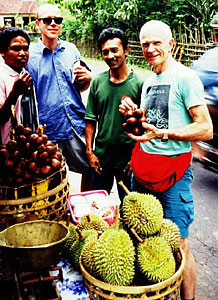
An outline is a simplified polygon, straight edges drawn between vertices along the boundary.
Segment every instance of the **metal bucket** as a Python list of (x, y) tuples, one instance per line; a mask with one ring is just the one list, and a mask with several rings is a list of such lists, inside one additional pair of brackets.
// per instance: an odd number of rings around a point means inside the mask
[(60, 223), (53, 221), (40, 220), (36, 220), (13, 225), (9, 227), (0, 233), (0, 245), (7, 253), (9, 258), (13, 262), (15, 258), (15, 262), (21, 270), (38, 270), (48, 268), (56, 264), (60, 261), (63, 249), (63, 245), (65, 241), (69, 235), (68, 228), (64, 225)]

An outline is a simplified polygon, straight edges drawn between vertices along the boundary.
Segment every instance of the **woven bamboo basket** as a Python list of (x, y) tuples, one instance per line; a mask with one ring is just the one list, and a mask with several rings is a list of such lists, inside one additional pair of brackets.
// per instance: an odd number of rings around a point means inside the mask
[(66, 169), (66, 164), (64, 163), (61, 169), (45, 179), (36, 181), (34, 183), (21, 186), (16, 188), (6, 187), (0, 187), (0, 227), (4, 228), (6, 223), (6, 219), (7, 217), (15, 215), (19, 208), (25, 214), (35, 214), (38, 219), (61, 221), (66, 215), (67, 206), (67, 202), (69, 194), (69, 187)]
[(82, 274), (84, 279), (84, 283), (87, 289), (90, 299), (95, 300), (118, 300), (131, 299), (133, 300), (138, 299), (161, 300), (180, 300), (180, 291), (181, 283), (183, 278), (183, 274), (185, 263), (185, 259), (183, 251), (178, 251), (176, 258), (177, 266), (177, 270), (174, 275), (170, 278), (160, 283), (155, 284), (151, 285), (141, 286), (117, 286), (105, 283), (95, 278), (88, 273), (85, 269), (81, 261), (80, 262), (80, 266)]

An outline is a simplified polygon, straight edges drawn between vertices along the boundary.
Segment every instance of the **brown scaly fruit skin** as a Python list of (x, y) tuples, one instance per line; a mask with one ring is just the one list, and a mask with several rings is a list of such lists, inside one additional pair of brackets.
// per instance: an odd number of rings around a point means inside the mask
[(48, 141), (48, 137), (44, 134), (45, 127), (41, 125), (33, 132), (29, 127), (25, 127), (21, 124), (17, 125), (15, 124), (16, 127), (11, 129), (10, 138), (11, 138), (6, 145), (0, 145), (0, 186), (17, 187), (37, 181), (48, 177), (60, 169), (63, 165), (62, 161), (63, 157), (61, 153), (57, 151), (57, 147), (50, 141)]
[(122, 125), (123, 130), (129, 133), (131, 133), (137, 136), (141, 136), (145, 131), (145, 130), (142, 125), (142, 122), (146, 122), (146, 118), (143, 117), (143, 113), (142, 109), (138, 108), (140, 109), (132, 110), (128, 111), (125, 116), (125, 121)]

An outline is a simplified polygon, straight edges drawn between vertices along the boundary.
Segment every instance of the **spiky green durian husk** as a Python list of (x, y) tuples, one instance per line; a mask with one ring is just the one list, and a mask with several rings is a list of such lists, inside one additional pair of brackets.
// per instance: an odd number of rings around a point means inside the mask
[(90, 221), (88, 221), (87, 216), (88, 215), (85, 215), (81, 218), (79, 223), (77, 226), (80, 231), (84, 230), (88, 230), (93, 229), (99, 232), (103, 232), (109, 228), (109, 224), (104, 220), (102, 219), (97, 215), (89, 214), (88, 216), (90, 217)]
[(145, 239), (143, 243), (138, 244), (137, 251), (137, 262), (140, 270), (148, 279), (154, 283), (163, 281), (171, 277), (175, 272), (176, 265), (174, 257), (171, 248), (165, 239), (161, 237), (150, 237)]
[(108, 229), (100, 236), (95, 246), (93, 255), (95, 266), (96, 273), (104, 282), (115, 285), (123, 286), (131, 284), (133, 280), (135, 272), (134, 268), (135, 256), (135, 249), (132, 241), (130, 237), (126, 231), (122, 230)]
[(94, 252), (95, 251), (94, 248), (96, 244), (98, 238), (97, 235), (90, 235), (86, 240), (82, 250), (81, 255), (82, 262), (84, 266), (90, 274), (95, 275), (95, 267), (93, 258)]
[(124, 198), (123, 203), (123, 218), (125, 223), (129, 228), (133, 228), (139, 234), (146, 235), (146, 236), (154, 234), (159, 230), (162, 224), (163, 216), (163, 209), (161, 204), (159, 200), (155, 196), (148, 194), (143, 194), (136, 192), (132, 192)]
[(89, 236), (97, 236), (97, 232), (94, 230), (84, 230), (81, 232), (84, 237), (82, 240), (78, 239), (71, 247), (69, 252), (70, 258), (71, 261), (75, 269), (78, 270), (80, 269), (79, 264), (80, 256), (86, 240)]
[(71, 263), (72, 263), (75, 268), (76, 270), (77, 268), (78, 267), (76, 261), (77, 263), (77, 253), (79, 252), (80, 248), (80, 243), (79, 239), (74, 242), (72, 244), (69, 250), (69, 259)]
[(79, 235), (76, 230), (76, 225), (72, 224), (70, 224), (68, 228), (69, 232), (69, 236), (66, 241), (65, 243), (65, 247), (69, 250), (70, 249), (72, 244), (77, 240), (79, 239)]
[(172, 249), (173, 253), (175, 253), (180, 247), (180, 232), (178, 227), (175, 223), (168, 219), (163, 219), (162, 225), (158, 233), (157, 232), (157, 236), (161, 236), (162, 237), (168, 242)]

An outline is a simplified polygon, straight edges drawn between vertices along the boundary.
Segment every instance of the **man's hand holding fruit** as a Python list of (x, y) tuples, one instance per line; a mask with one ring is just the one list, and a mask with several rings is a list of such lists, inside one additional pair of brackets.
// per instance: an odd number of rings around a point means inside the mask
[(157, 138), (161, 139), (163, 135), (163, 132), (152, 124), (150, 124), (146, 122), (145, 113), (145, 109), (141, 108), (138, 108), (136, 104), (133, 102), (131, 98), (127, 96), (123, 96), (119, 108), (120, 113), (124, 115), (126, 120), (125, 121), (122, 126), (125, 132), (131, 139), (142, 142), (144, 143), (153, 139)]

